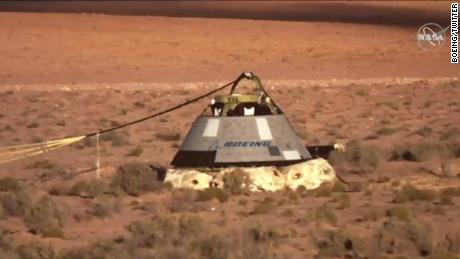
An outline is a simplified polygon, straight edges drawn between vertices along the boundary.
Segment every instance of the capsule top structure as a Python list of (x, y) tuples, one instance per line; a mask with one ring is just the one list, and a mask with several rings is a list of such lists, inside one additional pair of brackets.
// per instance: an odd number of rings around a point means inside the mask
[[(259, 78), (254, 73), (243, 73), (235, 80), (229, 95), (215, 96), (208, 108), (196, 119), (171, 163), (175, 168), (219, 168), (231, 166), (287, 166), (313, 158), (281, 110), (275, 103), (263, 87)], [(258, 94), (239, 94), (235, 93), (237, 87), (243, 79), (253, 80)]]

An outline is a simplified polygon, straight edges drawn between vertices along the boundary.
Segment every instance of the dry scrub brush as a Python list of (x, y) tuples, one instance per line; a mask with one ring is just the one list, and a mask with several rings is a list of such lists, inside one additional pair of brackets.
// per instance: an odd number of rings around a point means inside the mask
[(118, 188), (130, 195), (137, 196), (144, 192), (161, 191), (165, 188), (165, 184), (162, 181), (165, 175), (165, 168), (156, 167), (143, 163), (128, 163), (120, 166), (112, 180), (111, 186), (115, 188)]
[(256, 258), (277, 258), (273, 248), (275, 242), (278, 238), (276, 231), (260, 224), (240, 232), (233, 230), (230, 233), (222, 231), (215, 227), (206, 223), (200, 218), (196, 216), (187, 214), (175, 215), (157, 216), (148, 221), (131, 223), (127, 228), (132, 237), (127, 241), (131, 251), (146, 249), (150, 249), (152, 255), (156, 258), (167, 258), (166, 255), (171, 255), (171, 250), (175, 247), (180, 247), (176, 255), (180, 258)]

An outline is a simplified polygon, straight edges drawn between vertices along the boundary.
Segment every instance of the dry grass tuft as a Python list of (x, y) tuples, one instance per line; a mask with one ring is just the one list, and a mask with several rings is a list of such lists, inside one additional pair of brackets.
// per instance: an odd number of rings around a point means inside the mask
[(5, 213), (9, 216), (23, 216), (26, 208), (30, 207), (32, 203), (30, 196), (24, 191), (20, 190), (20, 191), (2, 194), (0, 197), (0, 202), (3, 208), (4, 213)]
[(390, 155), (386, 149), (382, 148), (378, 145), (369, 143), (364, 143), (354, 140), (356, 141), (350, 141), (346, 146), (345, 152), (332, 152), (328, 160), (333, 166), (338, 167), (355, 167), (359, 168), (363, 171), (369, 173), (373, 173), (381, 164), (389, 159)]
[(112, 146), (122, 146), (128, 144), (128, 142), (123, 134), (116, 131), (111, 131), (100, 135), (100, 140), (106, 142), (111, 142), (112, 144)]
[(411, 220), (411, 216), (410, 212), (408, 208), (399, 206), (400, 207), (393, 207), (387, 210), (386, 213), (388, 217), (392, 217), (397, 219), (401, 221), (408, 222)]
[(324, 230), (320, 228), (311, 234), (311, 238), (319, 250), (315, 257), (316, 258), (361, 258), (356, 251), (357, 247), (358, 240), (345, 233), (342, 229), (338, 230), (332, 229), (328, 229)]
[(120, 199), (114, 198), (110, 198), (112, 199), (103, 199), (98, 201), (94, 204), (91, 207), (87, 212), (89, 215), (94, 216), (100, 218), (106, 218), (111, 216), (116, 213), (120, 213), (122, 210), (122, 204)]
[(423, 137), (428, 137), (432, 134), (433, 130), (429, 127), (425, 127), (427, 126), (420, 128), (419, 129), (415, 131), (415, 133)]
[(186, 214), (181, 215), (158, 215), (147, 221), (137, 221), (130, 223), (127, 227), (128, 232), (131, 234), (132, 238), (130, 242), (132, 247), (137, 248), (159, 248), (165, 246), (171, 246), (185, 238), (196, 238), (200, 234), (206, 231), (203, 221), (199, 217)]
[(29, 124), (25, 127), (30, 128), (38, 128), (39, 126), (40, 125), (36, 122), (33, 122)]
[(181, 189), (177, 190), (173, 190), (171, 193), (171, 200), (169, 204), (168, 205), (169, 210), (173, 213), (186, 212), (194, 212), (200, 209), (199, 206), (196, 206), (195, 202), (197, 198), (197, 194), (196, 191), (187, 189)]
[(435, 191), (427, 189), (419, 189), (412, 185), (408, 184), (404, 185), (401, 189), (394, 192), (393, 201), (395, 203), (403, 203), (413, 201), (432, 201), (436, 199), (437, 195)]
[(378, 248), (381, 252), (389, 254), (399, 254), (411, 250), (415, 247), (419, 255), (424, 256), (428, 256), (433, 252), (434, 244), (434, 238), (432, 234), (433, 232), (431, 225), (426, 222), (414, 221), (408, 222), (390, 219), (390, 220), (384, 222), (381, 229), (377, 231), (376, 236)]
[(138, 157), (143, 153), (143, 149), (141, 147), (137, 147), (128, 152), (126, 156), (129, 156)]
[[(99, 196), (109, 191), (109, 185), (105, 180), (97, 179), (92, 179), (88, 180), (82, 180), (77, 182), (68, 190), (67, 194), (72, 196), (76, 196), (88, 198), (94, 198)], [(66, 192), (61, 189), (52, 189), (56, 192), (62, 192)], [(57, 187), (60, 188), (65, 188), (63, 187)]]
[(81, 259), (79, 258), (86, 259), (94, 258), (103, 259), (120, 259), (141, 258), (139, 257), (132, 257), (126, 249), (119, 245), (109, 241), (104, 242), (98, 242), (85, 247), (76, 248), (71, 250), (65, 250), (60, 253), (57, 257), (57, 259)]
[(56, 253), (52, 247), (43, 243), (37, 242), (32, 242), (25, 244), (21, 245), (16, 249), (18, 254), (21, 259), (55, 259), (56, 257)]
[(64, 216), (61, 210), (53, 200), (49, 197), (45, 196), (39, 200), (36, 204), (34, 204), (30, 207), (25, 208), (24, 215), (24, 221), (27, 227), (31, 233), (44, 235), (42, 236), (47, 237), (63, 237)]
[(337, 181), (333, 183), (332, 184), (327, 182), (322, 183), (318, 188), (311, 190), (309, 190), (306, 192), (308, 196), (315, 197), (329, 197), (334, 193), (343, 192), (347, 190), (347, 186), (341, 182)]
[(441, 195), (446, 196), (455, 196), (460, 197), (460, 187), (455, 187), (457, 188), (451, 187), (447, 188), (446, 188), (441, 191)]
[(378, 135), (392, 135), (400, 130), (400, 129), (393, 128), (387, 127), (383, 127), (379, 129), (378, 129), (376, 133)]
[(31, 164), (26, 167), (28, 169), (54, 169), (60, 166), (58, 164), (45, 159), (46, 160), (39, 160)]
[(250, 213), (252, 215), (263, 215), (268, 214), (274, 212), (274, 211), (276, 208), (274, 201), (270, 200), (265, 200), (255, 205), (253, 209)]
[(399, 144), (393, 147), (392, 155), (391, 160), (395, 160), (397, 161), (401, 160), (408, 161), (424, 161), (440, 159), (445, 159), (454, 157), (453, 153), (446, 144), (430, 141), (432, 142), (428, 142), (407, 143)]
[(334, 212), (332, 208), (331, 208), (325, 204), (317, 208), (310, 214), (309, 218), (317, 222), (324, 222), (333, 225), (337, 225), (338, 221), (338, 218)]
[(351, 206), (351, 201), (350, 196), (346, 193), (340, 193), (340, 194), (334, 197), (333, 201), (339, 204), (337, 208), (340, 209), (350, 208)]
[(162, 177), (164, 177), (165, 172), (164, 168), (154, 168), (148, 164), (142, 163), (129, 163), (123, 165), (119, 167), (115, 175), (112, 180), (112, 187), (121, 189), (122, 190), (130, 195), (137, 196), (144, 192), (160, 191), (164, 190), (164, 185), (162, 181)]
[(69, 190), (71, 189), (67, 183), (59, 182), (60, 183), (55, 183), (49, 188), (48, 193), (49, 194), (55, 196), (71, 195)]
[(444, 252), (438, 252), (436, 253), (431, 255), (426, 258), (428, 259), (460, 259), (460, 257), (452, 253)]
[(459, 129), (456, 127), (451, 127), (450, 129), (445, 132), (440, 136), (440, 140), (445, 141), (452, 141), (459, 140), (460, 138), (460, 129)]
[(280, 215), (284, 217), (291, 217), (295, 216), (295, 213), (293, 209), (287, 208), (289, 209), (284, 210)]
[(21, 185), (20, 184), (16, 179), (9, 177), (5, 177), (0, 179), (0, 191), (4, 191), (2, 192), (9, 191), (18, 191), (21, 189)]
[(206, 189), (197, 191), (197, 194), (196, 201), (201, 202), (212, 201), (210, 200), (216, 199), (223, 203), (228, 201), (229, 197), (229, 193), (226, 191), (222, 189), (216, 188), (208, 188)]
[(156, 133), (155, 136), (156, 139), (162, 141), (176, 141), (180, 140), (181, 136), (181, 134), (177, 132), (170, 132), (166, 133)]
[(231, 194), (236, 195), (245, 194), (249, 194), (250, 192), (248, 188), (250, 181), (249, 177), (245, 172), (240, 169), (237, 169), (225, 174), (223, 180), (224, 184), (224, 188), (228, 190)]

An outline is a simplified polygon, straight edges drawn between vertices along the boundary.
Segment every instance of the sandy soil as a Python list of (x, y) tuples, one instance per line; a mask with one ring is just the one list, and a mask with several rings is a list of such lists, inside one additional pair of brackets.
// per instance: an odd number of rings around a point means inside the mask
[[(186, 253), (191, 251), (200, 258), (211, 258), (213, 253), (203, 248), (208, 233), (216, 235), (214, 248), (250, 251), (241, 244), (229, 244), (236, 230), (244, 232), (257, 226), (258, 239), (251, 234), (244, 236), (253, 247), (276, 252), (283, 258), (394, 258), (399, 255), (414, 258), (445, 252), (460, 254), (459, 194), (446, 193), (447, 187), (460, 188), (459, 131), (456, 122), (460, 119), (458, 67), (450, 65), (447, 45), (435, 53), (418, 50), (415, 35), (421, 20), (441, 22), (448, 13), (448, 3), (398, 3), (336, 3), (327, 7), (339, 14), (345, 7), (366, 10), (332, 20), (319, 3), (311, 4), (305, 12), (286, 18), (289, 10), (296, 14), (295, 2), (284, 6), (267, 21), (260, 15), (275, 7), (265, 4), (263, 12), (251, 5), (245, 17), (261, 20), (240, 19), (232, 12), (211, 12), (223, 7), (208, 5), (202, 17), (173, 17), (151, 16), (132, 10), (116, 15), (96, 14), (46, 13), (47, 9), (34, 9), (45, 13), (17, 13), (17, 5), (2, 5), (0, 16), (0, 140), (0, 146), (15, 145), (89, 133), (142, 117), (188, 99), (233, 79), (243, 71), (254, 71), (260, 76), (269, 92), (286, 114), (306, 144), (322, 144), (357, 141), (364, 145), (377, 145), (378, 149), (365, 150), (345, 164), (332, 159), (339, 175), (349, 183), (347, 190), (325, 195), (285, 192), (272, 194), (232, 195), (227, 202), (210, 201), (199, 202), (170, 191), (144, 193), (139, 196), (100, 194), (93, 198), (67, 195), (67, 191), (56, 192), (57, 187), (67, 190), (80, 181), (95, 181), (96, 148), (94, 141), (82, 142), (45, 155), (0, 166), (0, 177), (16, 178), (34, 201), (48, 194), (64, 214), (63, 238), (44, 237), (30, 232), (27, 214), (12, 215), (5, 196), (18, 194), (0, 184), (0, 248), (8, 258), (12, 258), (17, 245), (37, 241), (52, 245), (58, 252), (103, 241), (112, 247), (158, 253), (156, 258), (188, 258)], [(184, 109), (125, 129), (100, 141), (104, 179), (111, 177), (119, 165), (134, 162), (168, 165), (195, 116), (201, 112), (209, 100), (203, 100)], [(199, 216), (205, 226), (186, 238), (197, 242), (194, 246), (185, 241), (175, 256), (168, 249), (172, 244), (158, 244), (147, 238), (133, 237), (127, 226), (135, 220), (148, 221), (151, 217)], [(407, 183), (422, 189), (424, 193), (406, 201), (397, 200), (397, 195)], [(256, 205), (269, 203), (277, 205), (264, 213), (254, 213)], [(185, 15), (164, 6), (160, 14), (172, 16)], [(119, 252), (116, 258), (153, 258), (133, 254), (123, 257)], [(101, 204), (111, 204), (104, 213), (93, 208)], [(401, 152), (409, 150), (418, 157), (410, 159)], [(406, 15), (398, 23), (394, 9)], [(382, 19), (368, 18), (369, 14), (380, 14)], [(183, 10), (189, 12), (191, 7), (186, 4)], [(134, 149), (143, 151), (133, 156)]]
[[(260, 20), (143, 16), (90, 14), (24, 13), (5, 12), (0, 15), (0, 42), (1, 48), (0, 81), (4, 83), (82, 83), (93, 82), (104, 83), (127, 82), (185, 82), (227, 80), (244, 71), (255, 71), (265, 79), (311, 79), (356, 78), (408, 76), (413, 77), (454, 76), (459, 69), (449, 64), (448, 46), (432, 54), (418, 48), (415, 39), (417, 29), (422, 23), (438, 21), (444, 25), (449, 22), (441, 17), (449, 17), (449, 5), (444, 3), (429, 3), (423, 4), (417, 3), (411, 7), (399, 2), (399, 12), (387, 4), (355, 4), (345, 3), (322, 6), (315, 4), (299, 7), (294, 3), (281, 8), (284, 12), (302, 10), (298, 16), (306, 21), (290, 21), (288, 17), (283, 20)], [(345, 15), (361, 18), (355, 23), (347, 22)], [(248, 17), (259, 17), (256, 12), (249, 8)], [(227, 14), (221, 12), (221, 16), (233, 16), (234, 12)], [(392, 22), (391, 26), (385, 25), (388, 21)]]

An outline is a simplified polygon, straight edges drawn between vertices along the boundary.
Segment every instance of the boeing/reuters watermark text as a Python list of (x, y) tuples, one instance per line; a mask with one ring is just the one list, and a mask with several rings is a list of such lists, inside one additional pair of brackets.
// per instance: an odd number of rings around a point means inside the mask
[(451, 6), (451, 26), (450, 24), (451, 30), (451, 63), (457, 63), (458, 65), (458, 3), (452, 3)]

